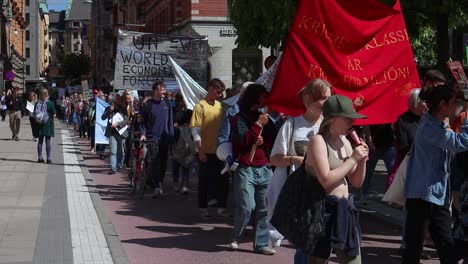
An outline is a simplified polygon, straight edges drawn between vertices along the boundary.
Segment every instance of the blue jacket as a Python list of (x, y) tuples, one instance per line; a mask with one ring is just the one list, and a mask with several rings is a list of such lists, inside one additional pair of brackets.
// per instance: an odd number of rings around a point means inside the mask
[(229, 108), (226, 112), (223, 119), (220, 129), (217, 141), (217, 145), (219, 145), (222, 143), (227, 142), (231, 142), (231, 122), (234, 116), (238, 113), (239, 113), (239, 106), (237, 102), (236, 104)]
[(449, 192), (448, 180), (450, 172), (450, 166), (451, 154), (455, 152), (468, 151), (468, 120), (465, 120), (460, 130), (460, 134), (450, 131), (445, 128), (444, 123), (439, 121), (428, 113), (422, 116), (416, 132), (414, 144), (409, 157), (404, 191), (406, 198), (417, 198), (442, 206)]

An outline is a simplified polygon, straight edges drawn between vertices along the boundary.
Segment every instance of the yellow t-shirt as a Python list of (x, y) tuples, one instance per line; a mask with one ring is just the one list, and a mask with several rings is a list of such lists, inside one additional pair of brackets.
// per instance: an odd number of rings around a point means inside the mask
[(223, 118), (223, 110), (222, 106), (220, 102), (216, 101), (214, 105), (210, 105), (207, 101), (203, 99), (194, 107), (190, 123), (190, 128), (197, 127), (201, 128), (200, 134), (202, 146), (204, 153), (209, 154), (216, 154), (216, 143), (220, 128)]

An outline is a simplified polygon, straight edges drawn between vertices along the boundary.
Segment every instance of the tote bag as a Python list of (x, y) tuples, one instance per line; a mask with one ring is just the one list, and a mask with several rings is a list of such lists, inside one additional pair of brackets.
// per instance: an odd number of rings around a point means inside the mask
[(409, 152), (404, 158), (396, 172), (394, 179), (392, 183), (381, 200), (384, 201), (394, 203), (405, 207), (406, 198), (404, 195), (405, 182), (409, 157)]

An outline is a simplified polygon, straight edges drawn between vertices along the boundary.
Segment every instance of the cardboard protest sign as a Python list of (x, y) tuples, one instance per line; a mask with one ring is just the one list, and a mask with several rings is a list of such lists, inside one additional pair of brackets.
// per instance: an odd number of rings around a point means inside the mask
[(204, 37), (173, 36), (148, 33), (125, 31), (119, 31), (116, 59), (114, 81), (114, 89), (119, 90), (123, 89), (136, 90), (151, 90), (152, 86), (156, 81), (161, 80), (168, 83), (176, 83), (174, 70), (172, 65), (169, 60), (169, 55), (182, 67), (199, 83), (203, 84), (206, 82), (207, 66), (207, 61), (209, 53), (208, 39)]

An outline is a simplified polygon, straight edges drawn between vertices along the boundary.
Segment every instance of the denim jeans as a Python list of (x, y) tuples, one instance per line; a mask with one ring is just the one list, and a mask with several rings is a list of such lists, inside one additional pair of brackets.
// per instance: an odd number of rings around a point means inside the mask
[(251, 212), (255, 210), (256, 230), (254, 248), (259, 249), (268, 246), (269, 242), (269, 231), (267, 221), (267, 209), (265, 203), (265, 197), (267, 188), (271, 180), (272, 174), (271, 169), (266, 166), (260, 167), (252, 167), (240, 165), (235, 172), (234, 181), (234, 194), (237, 201), (237, 206), (234, 218), (233, 241), (240, 241), (242, 234), (250, 220)]
[(367, 197), (370, 191), (371, 186), (371, 182), (377, 163), (381, 158), (384, 162), (388, 174), (392, 168), (395, 160), (396, 153), (395, 146), (390, 147), (382, 148), (376, 148), (375, 152), (369, 154), (369, 159), (366, 165), (366, 174), (365, 179), (363, 183), (361, 192), (363, 197)]
[(119, 135), (118, 136), (114, 135), (110, 137), (109, 136), (110, 157), (110, 162), (111, 170), (116, 172), (117, 168), (122, 168), (123, 166), (124, 154), (125, 156), (124, 149), (124, 143), (125, 139)]

